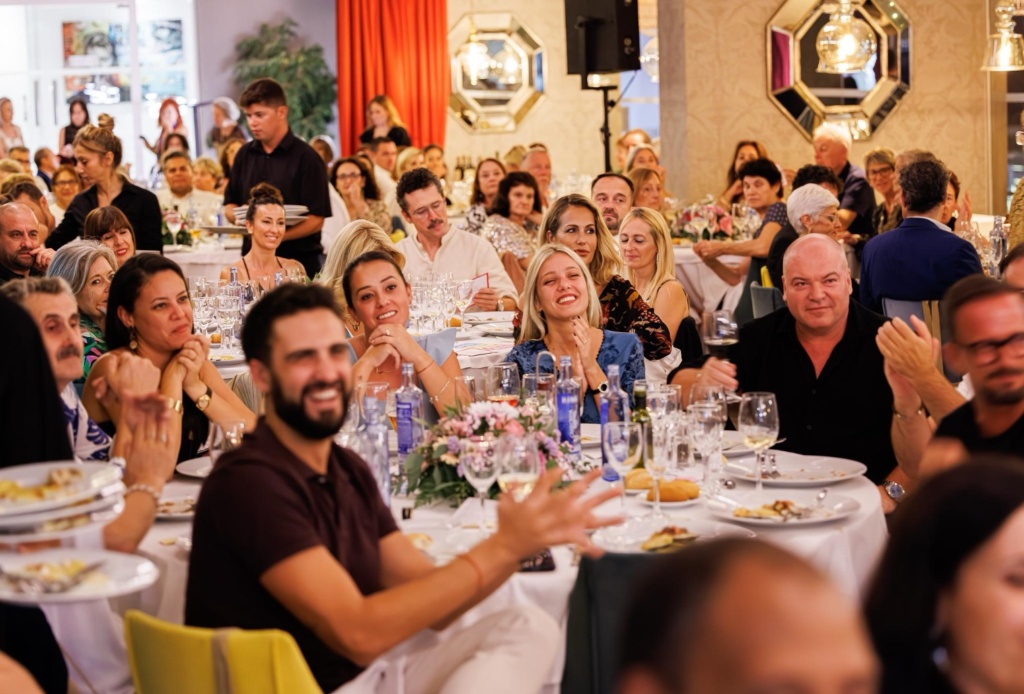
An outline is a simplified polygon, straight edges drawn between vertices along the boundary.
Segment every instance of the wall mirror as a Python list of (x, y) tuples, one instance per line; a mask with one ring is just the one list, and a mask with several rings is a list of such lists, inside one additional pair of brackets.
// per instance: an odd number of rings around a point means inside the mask
[(816, 47), (820, 31), (840, 9), (839, 3), (816, 0), (785, 0), (767, 26), (767, 68), (769, 96), (810, 141), (813, 130), (824, 121), (836, 122), (848, 128), (854, 140), (867, 140), (910, 90), (910, 24), (902, 10), (892, 0), (848, 0), (853, 19), (866, 23), (874, 37), (874, 51), (862, 70), (836, 74), (819, 71), (819, 55)]
[(470, 132), (512, 132), (542, 96), (545, 89), (545, 57), (543, 48), (534, 34), (511, 13), (473, 13), (463, 15), (448, 32), (448, 43), (451, 60), (451, 93), (449, 99), (449, 111), (458, 122)]

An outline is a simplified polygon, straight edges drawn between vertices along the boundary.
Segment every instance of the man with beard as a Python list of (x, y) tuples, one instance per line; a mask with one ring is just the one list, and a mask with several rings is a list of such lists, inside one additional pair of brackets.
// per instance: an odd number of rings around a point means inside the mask
[(48, 266), (55, 251), (41, 247), (37, 220), (30, 208), (21, 203), (14, 202), (0, 205), (0, 285), (15, 279), (42, 274)]
[(595, 473), (557, 493), (551, 491), (561, 474), (557, 469), (542, 475), (533, 493), (520, 503), (505, 495), (498, 502), (498, 531), (446, 565), (436, 568), (399, 530), (365, 461), (332, 441), (345, 416), (352, 369), (341, 312), (327, 287), (287, 284), (270, 293), (253, 306), (243, 327), (242, 342), (255, 385), (266, 395), (266, 415), (238, 448), (221, 456), (204, 485), (197, 504), (186, 598), (186, 624), (211, 628), (282, 629), (294, 636), (321, 689), (367, 692), (395, 691), (403, 685), (406, 693), (446, 691), (535, 692), (541, 687), (558, 649), (559, 629), (545, 613), (525, 605), (490, 614), (436, 645), (407, 649), (401, 657), (380, 657), (426, 628), (443, 629), (487, 596), (518, 570), (520, 560), (546, 547), (571, 541), (589, 547), (584, 529), (615, 521), (597, 521), (590, 511), (616, 492), (612, 491), (581, 497)]
[(630, 211), (634, 188), (632, 181), (627, 177), (620, 174), (607, 172), (599, 175), (594, 179), (592, 184), (591, 199), (598, 208), (606, 225), (610, 231), (617, 232), (622, 218)]
[[(951, 343), (946, 346), (946, 356), (957, 372), (969, 374), (975, 393), (972, 399), (943, 418), (929, 447), (946, 445), (940, 439), (957, 439), (969, 453), (996, 452), (1020, 456), (1024, 451), (1024, 298), (1018, 289), (981, 275), (975, 275), (960, 280), (950, 288), (944, 299), (945, 320), (951, 331)], [(916, 462), (901, 460), (901, 464), (912, 478), (918, 474)], [(933, 452), (926, 449), (923, 459), (928, 459)]]

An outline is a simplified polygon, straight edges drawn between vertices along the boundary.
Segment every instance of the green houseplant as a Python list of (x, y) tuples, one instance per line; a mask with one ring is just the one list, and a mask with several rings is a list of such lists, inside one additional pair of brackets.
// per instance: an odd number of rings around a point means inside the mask
[(307, 140), (324, 133), (326, 124), (333, 120), (332, 108), (336, 101), (336, 78), (330, 71), (323, 57), (323, 48), (319, 45), (296, 45), (296, 23), (290, 18), (277, 25), (263, 23), (256, 35), (244, 38), (235, 46), (238, 58), (234, 68), (235, 81), (243, 88), (253, 80), (270, 77), (280, 83), (286, 92), (289, 108), (289, 125), (296, 135)]

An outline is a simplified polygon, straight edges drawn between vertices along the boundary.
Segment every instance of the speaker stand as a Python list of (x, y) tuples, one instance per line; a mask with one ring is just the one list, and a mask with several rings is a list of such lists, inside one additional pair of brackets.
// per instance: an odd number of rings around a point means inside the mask
[(578, 16), (575, 23), (575, 27), (579, 35), (580, 63), (582, 67), (581, 78), (581, 89), (602, 92), (603, 122), (601, 133), (604, 150), (604, 164), (605, 172), (611, 172), (611, 134), (609, 120), (611, 110), (616, 106), (617, 102), (610, 98), (610, 92), (617, 87), (606, 85), (593, 87), (588, 84), (589, 67), (592, 63), (591, 58), (591, 50), (588, 40), (588, 28), (602, 20), (592, 17)]

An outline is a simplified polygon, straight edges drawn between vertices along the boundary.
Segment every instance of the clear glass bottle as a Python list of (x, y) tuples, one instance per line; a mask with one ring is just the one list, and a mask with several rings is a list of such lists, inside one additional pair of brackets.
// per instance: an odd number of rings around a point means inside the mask
[(626, 422), (631, 421), (631, 411), (629, 395), (620, 386), (620, 368), (618, 364), (610, 364), (607, 371), (608, 388), (606, 392), (599, 395), (599, 404), (602, 444), (601, 448), (603, 471), (603, 479), (610, 481), (618, 480), (618, 475), (612, 467), (607, 463), (603, 445), (604, 427), (608, 422)]
[(572, 365), (571, 358), (563, 355), (560, 359), (560, 372), (556, 387), (556, 400), (557, 422), (561, 440), (569, 444), (570, 449), (569, 462), (578, 462), (581, 457), (580, 383), (572, 376)]
[(401, 367), (402, 377), (402, 385), (395, 393), (396, 431), (397, 433), (399, 461), (400, 465), (406, 456), (421, 443), (423, 435), (422, 427), (423, 405), (423, 391), (416, 384), (414, 372), (414, 367), (412, 363), (403, 363)]

